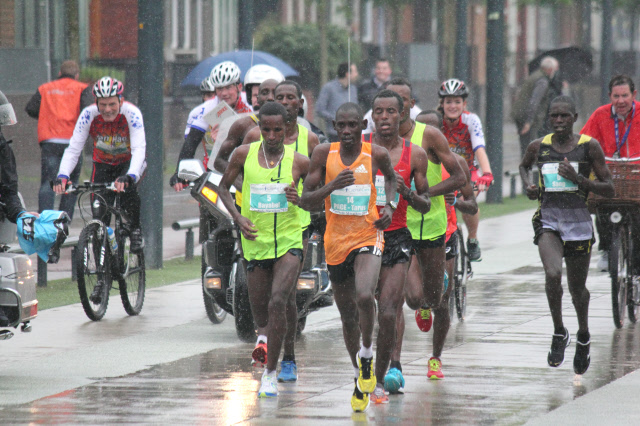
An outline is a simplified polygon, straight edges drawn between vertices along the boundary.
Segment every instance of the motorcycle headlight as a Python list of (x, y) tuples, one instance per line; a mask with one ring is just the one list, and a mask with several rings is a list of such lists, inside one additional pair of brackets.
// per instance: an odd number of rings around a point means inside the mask
[(209, 277), (205, 279), (205, 287), (209, 289), (221, 289), (221, 278), (219, 277)]
[(201, 189), (201, 194), (211, 202), (216, 205), (218, 198), (218, 193), (213, 190), (205, 186)]
[(297, 289), (300, 290), (313, 290), (315, 286), (315, 280), (310, 278), (299, 278), (298, 280)]

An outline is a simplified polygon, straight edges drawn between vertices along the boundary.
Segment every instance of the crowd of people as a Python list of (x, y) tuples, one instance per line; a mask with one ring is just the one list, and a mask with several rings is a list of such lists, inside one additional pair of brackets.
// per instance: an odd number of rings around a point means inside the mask
[[(247, 71), (243, 87), (240, 70), (234, 62), (219, 63), (201, 83), (202, 103), (189, 113), (179, 160), (193, 158), (202, 143), (206, 167), (221, 172), (220, 197), (240, 231), (243, 255), (247, 262), (249, 298), (258, 336), (251, 360), (265, 366), (258, 397), (277, 397), (279, 382), (297, 381), (295, 341), (297, 318), (295, 287), (313, 227), (310, 212), (323, 210), (327, 221), (324, 236), (325, 256), (335, 299), (341, 317), (345, 345), (353, 366), (354, 388), (350, 406), (359, 413), (371, 404), (387, 404), (390, 394), (403, 393), (405, 382), (400, 359), (405, 328), (404, 303), (415, 312), (416, 326), (425, 333), (434, 328), (427, 378), (444, 379), (442, 352), (450, 325), (448, 280), (456, 253), (457, 209), (469, 229), (468, 251), (471, 261), (482, 260), (477, 234), (479, 213), (475, 196), (493, 183), (480, 117), (467, 110), (468, 86), (456, 78), (444, 81), (438, 89), (439, 103), (432, 111), (418, 109), (410, 80), (392, 76), (389, 60), (377, 60), (373, 77), (357, 87), (350, 82), (358, 75), (354, 66), (340, 64), (336, 79), (323, 86), (315, 109), (326, 126), (326, 135), (304, 117), (305, 101), (300, 85), (270, 66), (257, 65)], [(562, 258), (566, 261), (568, 286), (579, 321), (574, 368), (577, 374), (585, 373), (590, 364), (588, 319), (589, 291), (585, 288), (595, 230), (585, 201), (590, 192), (610, 198), (615, 190), (604, 157), (636, 157), (640, 151), (633, 80), (623, 75), (613, 78), (609, 88), (612, 103), (597, 109), (579, 134), (572, 132), (577, 118), (575, 101), (566, 95), (549, 98), (550, 82), (558, 69), (557, 60), (544, 58), (541, 71), (532, 77), (524, 97), (531, 98), (518, 122), (524, 152), (520, 169), (527, 196), (540, 203), (532, 222), (546, 276), (546, 291), (554, 327), (548, 365), (559, 367), (572, 337), (562, 321)], [(40, 87), (26, 108), (38, 121), (38, 136), (42, 153), (42, 185), (39, 199), (41, 211), (54, 206), (49, 181), (54, 181), (53, 191), (61, 195), (76, 178), (86, 140), (93, 141), (93, 182), (111, 182), (126, 195), (123, 205), (132, 220), (131, 249), (137, 252), (145, 247), (140, 226), (140, 200), (136, 188), (144, 175), (146, 147), (142, 114), (136, 106), (123, 100), (123, 84), (112, 77), (103, 77), (91, 87), (94, 100), (87, 100), (88, 85), (78, 82), (78, 65), (65, 61), (58, 79)], [(18, 186), (11, 154), (3, 154), (1, 199), (9, 219), (15, 222), (24, 209), (14, 201)], [(232, 121), (211, 125), (205, 118), (222, 100), (237, 113)], [(15, 116), (2, 114), (9, 102), (0, 95), (0, 125), (14, 124)], [(168, 182), (178, 192), (187, 186), (175, 173)], [(73, 214), (71, 197), (62, 200), (59, 208)], [(539, 183), (532, 182), (530, 172), (535, 164), (540, 172)], [(608, 222), (600, 217), (601, 235), (606, 235)], [(550, 131), (541, 135), (540, 115)], [(92, 205), (97, 216), (103, 208), (98, 200)], [(94, 303), (102, 292), (97, 288), (91, 296)], [(8, 147), (0, 132), (0, 150)]]

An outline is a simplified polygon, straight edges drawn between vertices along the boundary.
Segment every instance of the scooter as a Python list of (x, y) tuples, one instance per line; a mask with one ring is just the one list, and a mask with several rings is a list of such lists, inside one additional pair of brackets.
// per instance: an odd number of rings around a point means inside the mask
[[(243, 258), (239, 231), (228, 211), (218, 196), (218, 189), (222, 176), (219, 172), (205, 172), (201, 162), (197, 160), (182, 160), (179, 165), (178, 177), (190, 182), (192, 195), (201, 205), (201, 239), (203, 251), (202, 279), (204, 303), (208, 316), (212, 323), (221, 323), (228, 312), (234, 316), (237, 335), (242, 341), (251, 342), (256, 338), (256, 329), (250, 307), (245, 259)], [(333, 304), (333, 295), (324, 258), (324, 248), (321, 233), (314, 233), (309, 239), (308, 247), (303, 267), (296, 288), (296, 300), (298, 315), (297, 331), (299, 335), (305, 328), (307, 316), (314, 311)], [(230, 190), (235, 195), (235, 187)]]
[(30, 321), (36, 318), (38, 310), (38, 302), (36, 298), (36, 277), (31, 260), (27, 255), (18, 253), (9, 253), (10, 244), (16, 242), (16, 225), (3, 218), (0, 222), (0, 307), (8, 320), (0, 325), (0, 340), (6, 340), (13, 337), (14, 333), (11, 329), (17, 329), (19, 325), (22, 332), (30, 332), (32, 328)]

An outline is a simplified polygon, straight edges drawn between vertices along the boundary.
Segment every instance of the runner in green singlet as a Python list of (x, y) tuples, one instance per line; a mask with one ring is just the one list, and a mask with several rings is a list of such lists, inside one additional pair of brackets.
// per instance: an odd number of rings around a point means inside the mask
[[(233, 153), (220, 185), (220, 196), (242, 234), (242, 245), (244, 256), (247, 261), (249, 299), (254, 319), (259, 328), (267, 328), (267, 344), (269, 355), (258, 397), (277, 397), (276, 368), (285, 335), (287, 331), (287, 302), (295, 290), (302, 257), (302, 229), (298, 211), (299, 196), (296, 186), (308, 173), (309, 160), (284, 144), (286, 110), (280, 104), (266, 103), (260, 110), (259, 116), (261, 132), (264, 140), (239, 147)], [(243, 183), (242, 216), (235, 208), (229, 189), (240, 173), (244, 174)]]

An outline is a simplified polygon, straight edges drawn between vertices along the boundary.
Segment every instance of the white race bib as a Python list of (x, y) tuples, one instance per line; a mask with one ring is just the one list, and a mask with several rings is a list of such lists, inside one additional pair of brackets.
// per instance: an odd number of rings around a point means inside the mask
[(363, 216), (368, 214), (369, 204), (371, 189), (370, 185), (366, 184), (360, 185), (351, 185), (345, 188), (333, 191), (330, 196), (331, 206), (330, 212), (341, 215), (352, 215)]
[[(376, 206), (386, 206), (386, 196), (385, 183), (384, 176), (377, 175), (375, 181), (375, 186), (377, 194), (376, 199)], [(400, 194), (396, 191), (395, 203), (399, 203)]]
[[(564, 178), (558, 174), (559, 163), (546, 163), (542, 165), (541, 172), (544, 182), (545, 192), (574, 192), (578, 190), (578, 184)], [(570, 162), (570, 165), (578, 172), (578, 162)]]
[(250, 210), (253, 211), (267, 213), (279, 213), (288, 211), (288, 203), (285, 192), (286, 184), (278, 183), (271, 184), (250, 184)]

